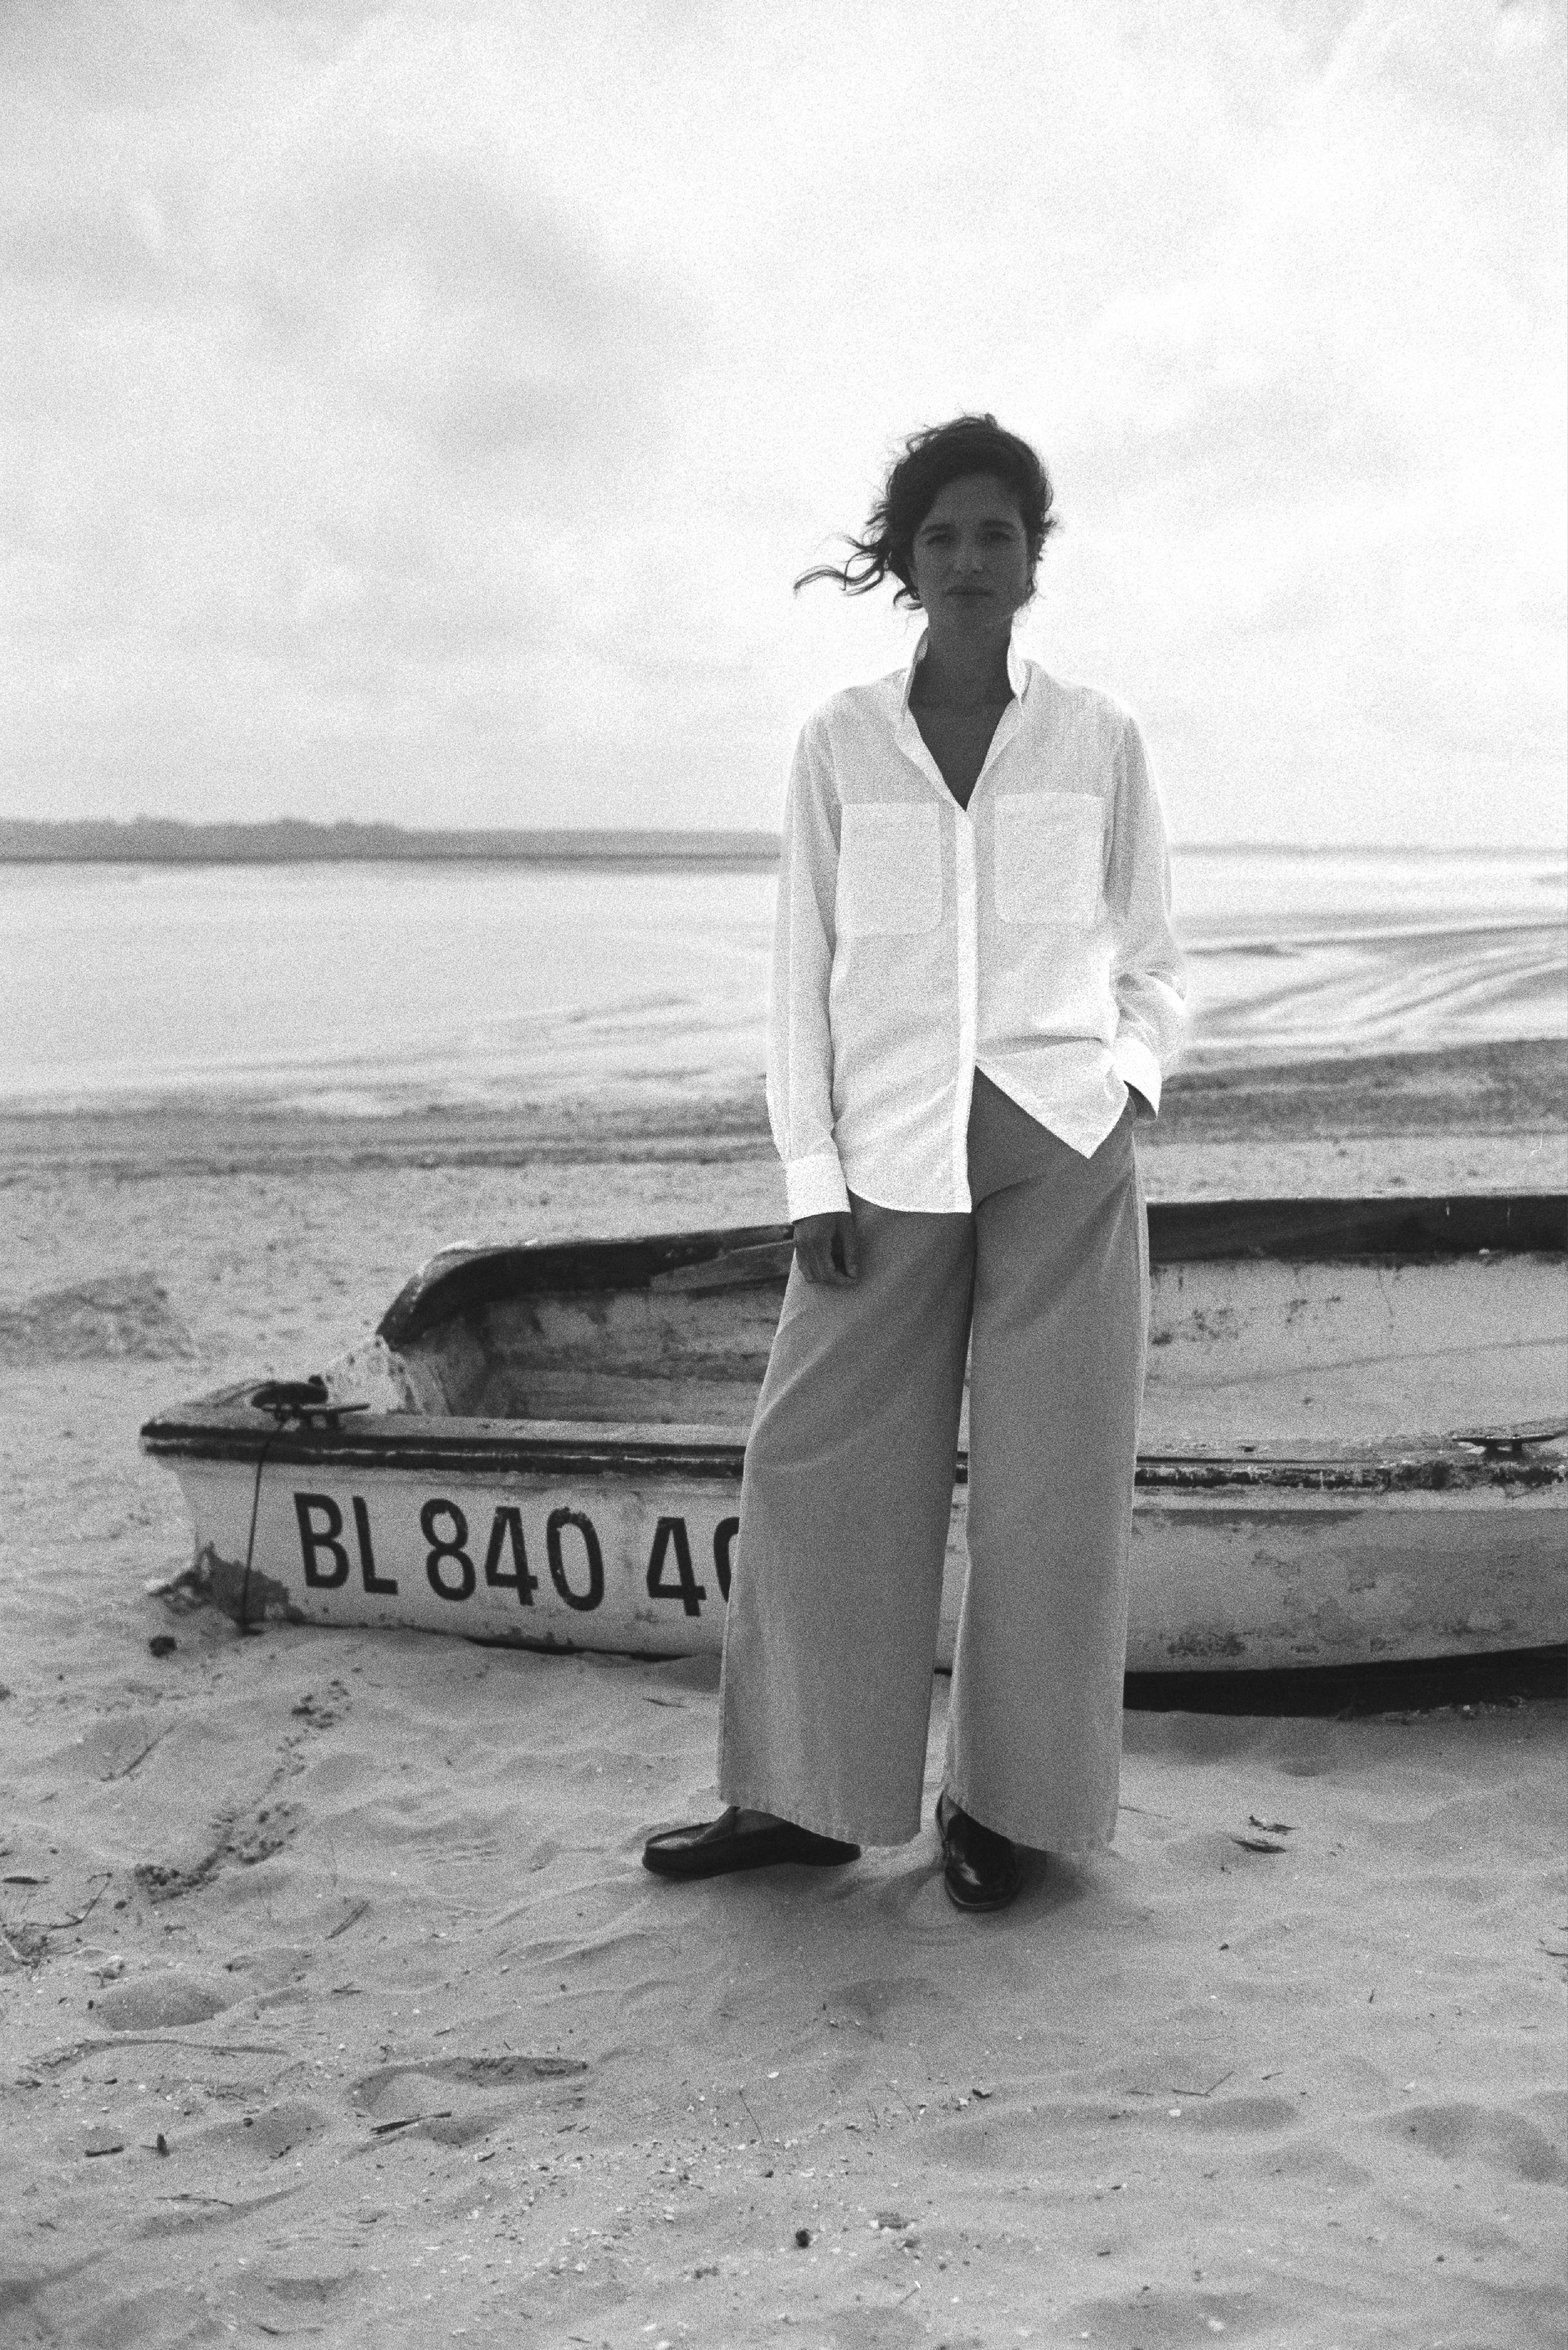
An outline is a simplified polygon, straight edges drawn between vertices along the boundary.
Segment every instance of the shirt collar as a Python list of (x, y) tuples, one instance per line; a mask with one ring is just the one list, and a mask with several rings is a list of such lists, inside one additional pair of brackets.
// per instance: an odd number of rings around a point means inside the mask
[[(1011, 691), (1016, 700), (1023, 701), (1028, 686), (1028, 663), (1018, 646), (1015, 636), (1010, 636), (1007, 658), (1007, 671)], [(909, 716), (910, 696), (917, 670), (925, 655), (929, 640), (929, 627), (922, 631), (903, 680), (899, 709), (900, 718)]]

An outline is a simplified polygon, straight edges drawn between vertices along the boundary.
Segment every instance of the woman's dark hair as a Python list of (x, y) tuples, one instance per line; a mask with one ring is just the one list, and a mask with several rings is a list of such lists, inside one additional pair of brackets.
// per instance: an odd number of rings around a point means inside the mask
[(794, 583), (795, 590), (816, 579), (835, 579), (846, 594), (863, 594), (876, 588), (890, 572), (900, 583), (894, 603), (917, 607), (912, 560), (914, 537), (940, 492), (954, 480), (983, 473), (1000, 479), (1015, 496), (1028, 542), (1031, 577), (1046, 537), (1060, 523), (1051, 510), (1054, 495), (1047, 472), (1031, 444), (1001, 427), (992, 414), (965, 414), (912, 435), (888, 473), (881, 498), (872, 509), (862, 536), (847, 539), (852, 552), (843, 566), (819, 565), (802, 574)]

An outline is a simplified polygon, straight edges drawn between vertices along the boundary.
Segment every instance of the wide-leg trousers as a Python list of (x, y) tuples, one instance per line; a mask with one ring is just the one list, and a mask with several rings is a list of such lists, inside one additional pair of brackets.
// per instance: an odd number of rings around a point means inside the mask
[(722, 1683), (719, 1784), (724, 1802), (775, 1814), (824, 1835), (867, 1845), (901, 1844), (919, 1830), (931, 1687), (966, 1359), (970, 1356), (968, 1573), (956, 1645), (944, 1779), (951, 1798), (974, 1818), (1023, 1845), (1064, 1855), (1108, 1844), (1117, 1806), (1133, 1483), (1148, 1316), (1147, 1228), (1129, 1109), (1091, 1159), (1074, 1152), (977, 1072), (968, 1138), (971, 1213), (895, 1211), (851, 1194), (860, 1273), (852, 1286), (811, 1284), (793, 1267), (745, 1456)]

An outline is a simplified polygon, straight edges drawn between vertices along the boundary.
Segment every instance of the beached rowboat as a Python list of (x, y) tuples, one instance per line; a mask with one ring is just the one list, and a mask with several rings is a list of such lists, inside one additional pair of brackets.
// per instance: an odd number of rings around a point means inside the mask
[[(1137, 1476), (1128, 1670), (1158, 1673), (1345, 1666), (1541, 1648), (1568, 1638), (1568, 1199), (1531, 1196), (1163, 1204), (1150, 1208), (1151, 1347)], [(493, 1640), (662, 1654), (717, 1649), (735, 1554), (742, 1448), (791, 1261), (787, 1228), (766, 1227), (628, 1240), (443, 1251), (407, 1285), (372, 1337), (306, 1386), (228, 1388), (149, 1421), (141, 1443), (178, 1474), (196, 1526), (194, 1582), (240, 1619), (422, 1627)], [(964, 1572), (965, 1461), (961, 1429), (939, 1656), (948, 1663)]]

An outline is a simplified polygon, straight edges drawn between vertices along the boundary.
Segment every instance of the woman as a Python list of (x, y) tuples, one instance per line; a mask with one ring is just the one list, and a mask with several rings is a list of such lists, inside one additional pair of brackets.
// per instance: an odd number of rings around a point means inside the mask
[(1154, 1111), (1183, 1015), (1163, 824), (1136, 724), (1105, 694), (1054, 679), (1011, 643), (1054, 518), (1050, 482), (1033, 450), (986, 416), (964, 416), (909, 440), (848, 563), (806, 573), (862, 594), (891, 574), (927, 622), (909, 671), (833, 697), (805, 725), (790, 781), (777, 910), (768, 1095), (794, 1238), (794, 1261), (747, 1450), (722, 1670), (719, 1819), (655, 1835), (643, 1857), (657, 1874), (692, 1877), (789, 1861), (834, 1866), (919, 1832), (933, 1662), (966, 1358), (970, 1352), (968, 1577), (956, 1648), (940, 1828), (948, 1895), (966, 1910), (1002, 1908), (1023, 1881), (1017, 1846), (1079, 1853), (1108, 1843), (1116, 1821), (1133, 1476), (1147, 1323), (1147, 1236), (1131, 1124)]

